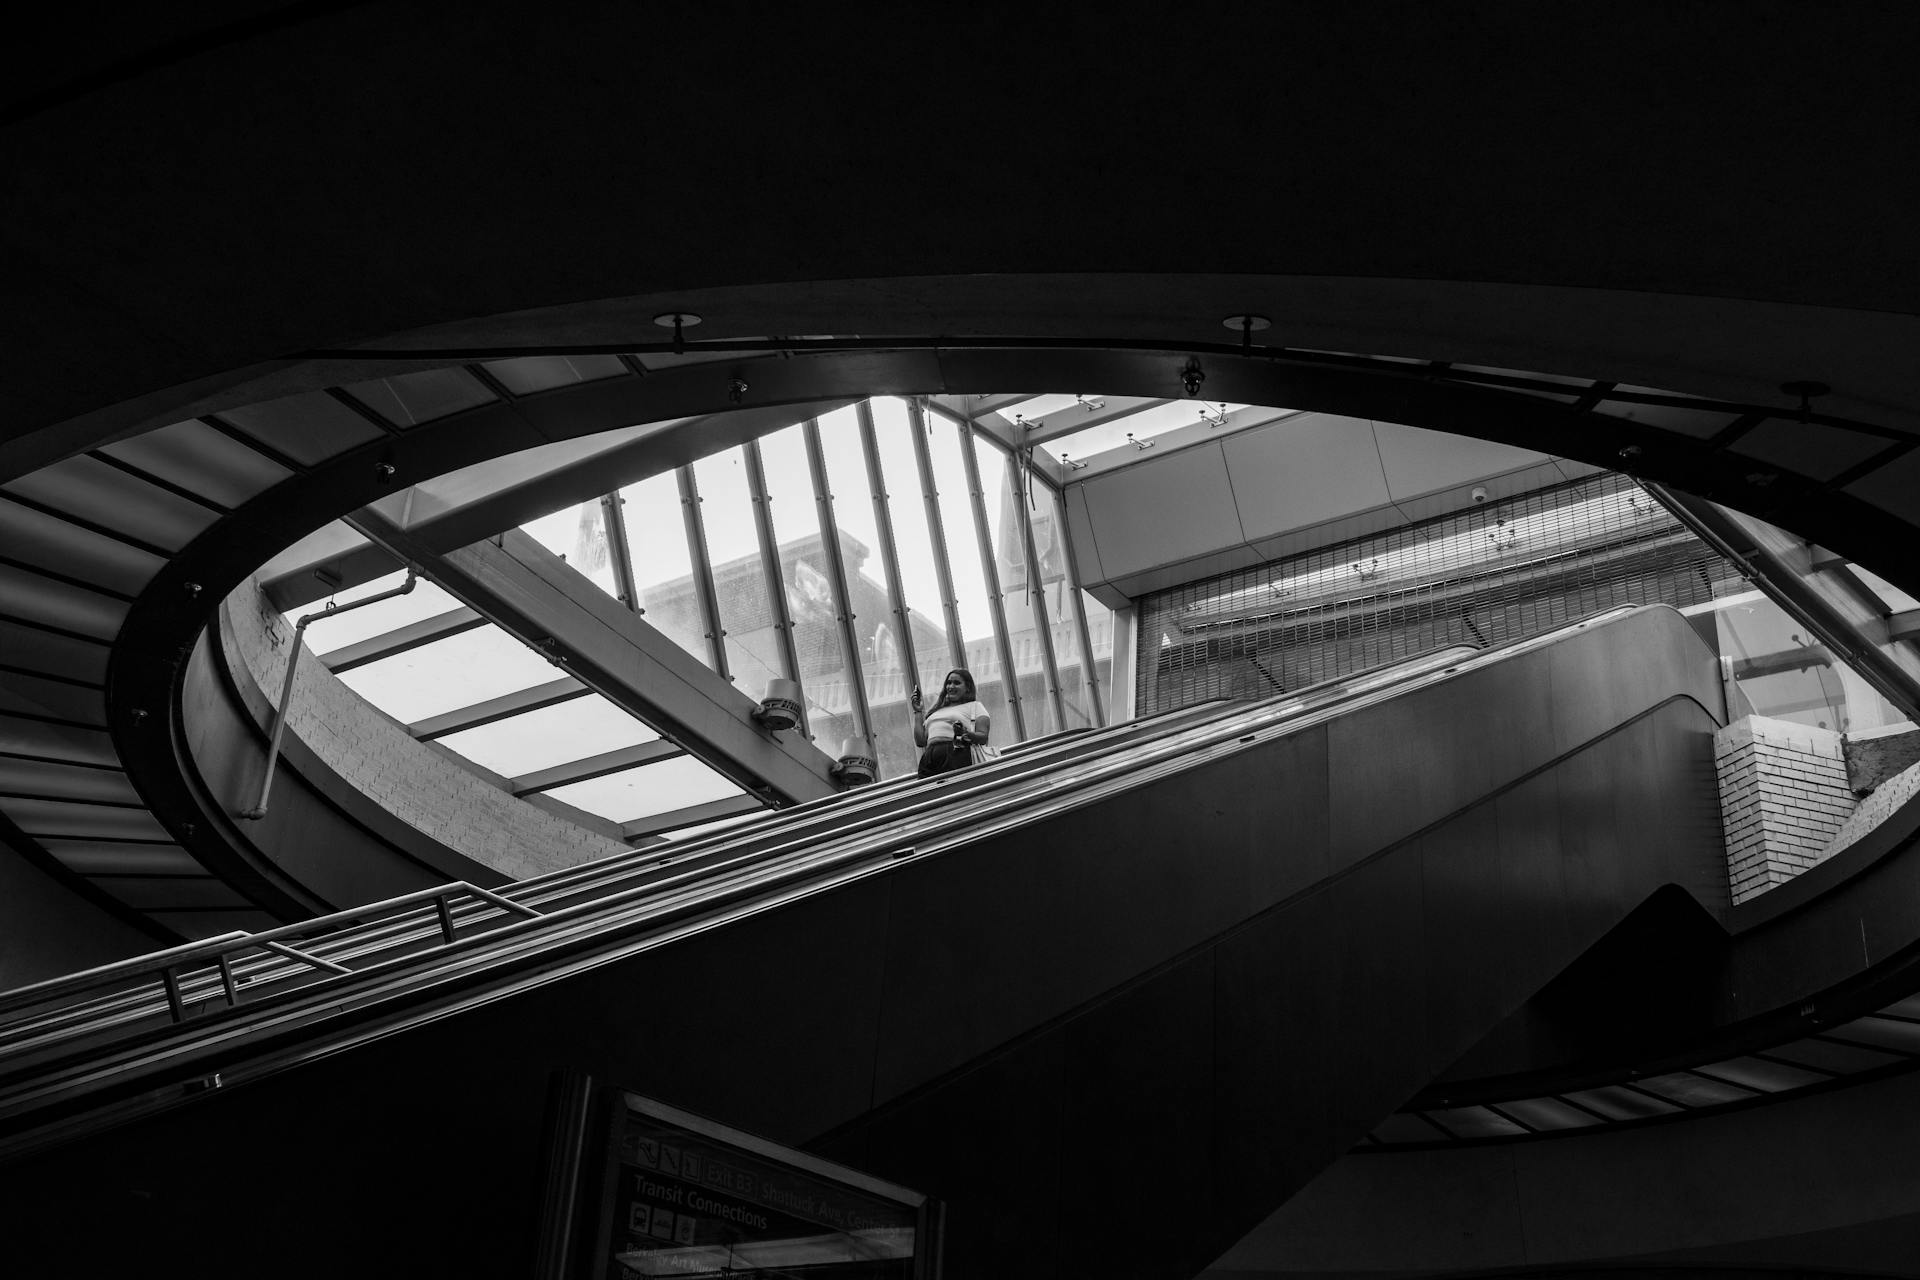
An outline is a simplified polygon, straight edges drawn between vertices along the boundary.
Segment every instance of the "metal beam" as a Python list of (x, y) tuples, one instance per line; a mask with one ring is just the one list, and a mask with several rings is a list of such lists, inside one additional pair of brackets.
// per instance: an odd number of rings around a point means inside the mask
[(1003, 671), (1002, 686), (1013, 722), (1014, 741), (1024, 740), (1028, 735), (1022, 698), (1019, 692), (1019, 677), (1008, 632), (1004, 602), (978, 463), (974, 425), (969, 421), (960, 432), (961, 451), (975, 527), (976, 540), (996, 644)]
[[(800, 669), (785, 589), (777, 541), (772, 522), (763, 459), (758, 440), (742, 445), (766, 595), (778, 643), (777, 649), (783, 678), (798, 681)], [(803, 698), (802, 727), (804, 733), (807, 715)]]
[(571, 676), (562, 678), (441, 714), (409, 725), (408, 732), (418, 740), (431, 740), (586, 696), (592, 691)]
[(831, 758), (792, 734), (782, 737), (763, 732), (749, 716), (757, 704), (529, 536), (517, 529), (444, 555), (436, 554), (377, 514), (364, 509), (351, 520), (368, 537), (421, 568), (442, 589), (549, 658), (589, 688), (646, 723), (747, 791), (781, 802), (796, 802), (836, 793)]
[[(944, 526), (928, 441), (929, 417), (925, 403), (919, 399), (909, 400), (910, 434), (912, 438), (945, 622), (949, 648), (949, 659), (953, 668), (965, 668), (965, 640), (961, 628)], [(916, 670), (914, 680), (920, 678)]]
[(762, 807), (749, 796), (725, 798), (651, 816), (622, 824), (622, 838), (632, 844), (666, 832), (752, 812)]
[(619, 748), (585, 758), (564, 763), (511, 779), (508, 785), (514, 795), (519, 796), (542, 792), (686, 754), (682, 748), (662, 739)]
[(917, 680), (918, 667), (910, 617), (906, 599), (882, 458), (870, 400), (859, 403), (857, 414), (870, 480), (871, 495), (888, 593), (889, 608), (894, 621), (897, 648), (902, 660), (903, 687), (911, 687)]
[(730, 678), (729, 662), (724, 641), (724, 630), (700, 505), (701, 501), (693, 469), (690, 465), (678, 468), (676, 474), (678, 491), (682, 505), (694, 595), (705, 627), (704, 637), (708, 642), (710, 666), (724, 681)]
[(1887, 620), (1890, 638), (1897, 640), (1912, 640), (1920, 637), (1920, 609), (1913, 609), (1892, 614)]
[(846, 571), (818, 421), (810, 418), (804, 424), (803, 435), (816, 502), (824, 555), (828, 570), (843, 654), (843, 668), (849, 684), (850, 705), (855, 715), (857, 731), (871, 749), (875, 743), (875, 731), (868, 699)]
[(329, 651), (318, 659), (331, 672), (338, 674), (487, 625), (486, 620), (472, 609), (459, 607)]
[[(620, 442), (596, 448), (590, 434), (567, 442), (575, 447), (555, 450), (561, 460), (532, 473), (525, 454), (491, 460), (415, 486), (412, 503), (401, 503), (399, 492), (381, 503), (389, 520), (404, 527), (433, 551), (444, 553), (570, 505), (591, 500), (705, 455), (788, 426), (812, 414), (825, 414), (857, 402), (841, 397), (798, 404), (765, 406), (697, 417), (672, 418), (618, 431)], [(261, 585), (284, 612), (391, 571), (391, 563), (378, 553), (349, 552), (330, 559), (319, 544), (311, 562), (283, 562)], [(631, 399), (634, 390), (614, 379), (497, 407), (527, 418), (553, 441), (577, 434), (582, 420), (603, 433), (608, 410)], [(312, 577), (316, 567), (336, 570), (339, 578), (331, 587)]]

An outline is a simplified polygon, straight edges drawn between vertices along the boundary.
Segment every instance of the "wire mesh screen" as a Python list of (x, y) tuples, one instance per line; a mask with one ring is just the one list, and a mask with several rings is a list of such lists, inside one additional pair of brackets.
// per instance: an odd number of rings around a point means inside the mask
[(1252, 698), (1287, 692), (1450, 645), (1494, 646), (1547, 631), (1617, 605), (1663, 603), (1683, 607), (1710, 601), (1735, 575), (1728, 565), (1626, 476), (1603, 474), (1144, 597), (1142, 601), (1137, 705), (1143, 715), (1218, 698)]

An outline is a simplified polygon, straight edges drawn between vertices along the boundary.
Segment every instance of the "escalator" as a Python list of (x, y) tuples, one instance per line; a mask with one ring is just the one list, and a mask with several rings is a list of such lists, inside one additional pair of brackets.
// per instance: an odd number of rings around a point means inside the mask
[(28, 1247), (102, 1250), (170, 1272), (336, 1274), (345, 1269), (414, 1274), (527, 1274), (540, 1230), (550, 1082), (562, 1070), (634, 1090), (925, 1191), (947, 1204), (947, 1275), (1194, 1275), (1656, 892), (1686, 892), (1713, 911), (1725, 900), (1711, 746), (1720, 692), (1714, 660), (1674, 612), (1629, 610), (1494, 653), (1449, 653), (1367, 679), (1257, 704), (1215, 705), (1013, 753), (999, 765), (803, 807), (752, 831), (567, 873), (574, 879), (445, 908), (426, 902), (201, 974), (174, 972), (159, 1006), (148, 989), (85, 990), (0, 1027), (0, 1191)]

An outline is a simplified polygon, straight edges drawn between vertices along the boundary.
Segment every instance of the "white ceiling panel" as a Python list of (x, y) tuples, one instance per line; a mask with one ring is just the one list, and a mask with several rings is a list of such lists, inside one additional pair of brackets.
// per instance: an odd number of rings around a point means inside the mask
[(1494, 442), (1394, 424), (1375, 422), (1373, 430), (1389, 492), (1397, 501), (1465, 484), (1489, 476), (1545, 462), (1549, 455)]
[(136, 595), (166, 561), (154, 554), (19, 503), (0, 500), (0, 546), (7, 548), (5, 554), (15, 561), (56, 566), (64, 575), (81, 578), (122, 594)]
[(289, 470), (255, 450), (203, 422), (191, 419), (102, 447), (102, 452), (232, 509), (292, 474)]
[(1222, 446), (1233, 476), (1233, 490), (1249, 541), (1334, 520), (1390, 501), (1370, 422), (1332, 414), (1304, 413), (1224, 439)]
[(1196, 447), (1097, 477), (1083, 485), (1089, 518), (1102, 567), (1110, 580), (1212, 552), (1243, 540), (1225, 460), (1217, 447)]

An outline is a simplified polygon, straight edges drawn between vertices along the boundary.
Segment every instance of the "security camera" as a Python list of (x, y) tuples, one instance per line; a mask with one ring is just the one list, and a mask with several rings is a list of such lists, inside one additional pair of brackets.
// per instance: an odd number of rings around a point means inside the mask
[(1471, 491), (1471, 497), (1473, 502), (1477, 504), (1484, 504), (1490, 500), (1490, 495), (1488, 490), (1482, 486), (1476, 486)]

